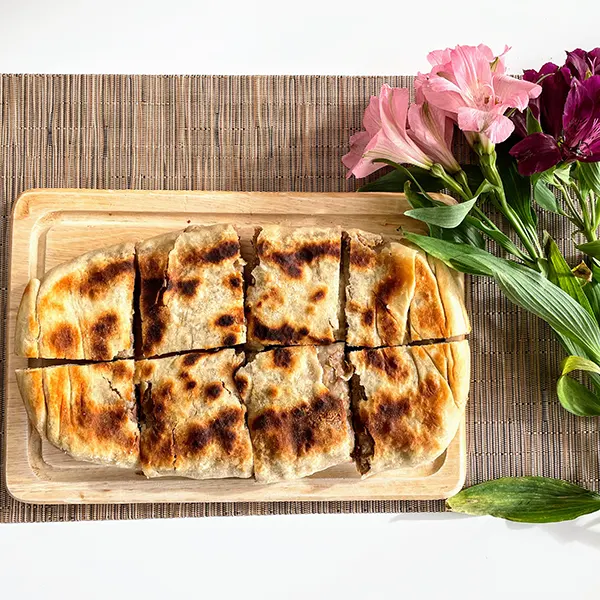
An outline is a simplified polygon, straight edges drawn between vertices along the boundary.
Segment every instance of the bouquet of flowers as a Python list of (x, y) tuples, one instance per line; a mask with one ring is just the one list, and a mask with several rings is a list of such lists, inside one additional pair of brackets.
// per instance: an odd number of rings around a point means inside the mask
[[(383, 85), (379, 97), (372, 97), (363, 117), (364, 130), (350, 137), (350, 151), (342, 158), (350, 176), (361, 178), (389, 165), (393, 169), (361, 189), (365, 191), (403, 191), (413, 208), (406, 214), (429, 225), (430, 236), (405, 233), (406, 239), (463, 273), (493, 278), (509, 300), (547, 322), (566, 352), (556, 390), (563, 408), (578, 416), (600, 416), (600, 240), (596, 237), (600, 221), (600, 47), (589, 52), (578, 49), (568, 53), (564, 66), (547, 63), (538, 70), (526, 70), (521, 80), (506, 74), (505, 58), (508, 48), (498, 57), (485, 44), (434, 51), (427, 56), (432, 69), (415, 79), (415, 101), (411, 103), (409, 90)], [(541, 522), (569, 519), (600, 509), (600, 495), (563, 481), (539, 477), (503, 478), (468, 488), (448, 501), (452, 509), (473, 514), (490, 514), (520, 521)], [(548, 232), (539, 232), (536, 206), (561, 216), (573, 224), (573, 243), (582, 256), (580, 264), (571, 267)], [(460, 164), (453, 151), (453, 137), (458, 129), (472, 148), (473, 164)], [(456, 198), (457, 204), (447, 205), (431, 194), (444, 189)], [(586, 385), (580, 380), (582, 372), (588, 377)], [(490, 252), (490, 242), (500, 252)]]

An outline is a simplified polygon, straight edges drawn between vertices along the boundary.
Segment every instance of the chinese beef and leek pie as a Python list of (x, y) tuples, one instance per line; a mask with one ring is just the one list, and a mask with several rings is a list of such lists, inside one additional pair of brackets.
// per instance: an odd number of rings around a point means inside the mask
[(247, 292), (248, 340), (256, 347), (278, 345), (329, 344), (340, 338), (340, 284), (341, 228), (284, 228), (276, 226), (267, 226), (261, 230), (255, 241), (258, 264), (251, 273), (253, 281)]
[(246, 342), (246, 331), (244, 314), (242, 270), (244, 263), (240, 254), (240, 245), (237, 233), (231, 225), (215, 225), (211, 226), (192, 226), (183, 231), (168, 233), (139, 243), (136, 248), (140, 275), (141, 354), (146, 357), (175, 352), (231, 346)]
[(350, 353), (350, 360), (355, 369), (353, 380), (353, 404), (354, 424), (357, 434), (357, 447), (354, 454), (360, 472), (365, 476), (389, 469), (415, 467), (434, 460), (446, 450), (457, 431), (468, 395), (470, 372), (470, 357), (468, 341), (463, 341), (416, 346), (358, 350)]
[(345, 364), (343, 343), (323, 347), (303, 346), (275, 349), (257, 354), (252, 362), (238, 371), (237, 382), (248, 409), (248, 423), (254, 451), (255, 480), (266, 483), (303, 477), (341, 463), (349, 462), (354, 445), (354, 434), (351, 426), (348, 383), (349, 373)]
[(16, 326), (15, 351), (17, 355), (33, 358), (40, 358), (101, 361), (133, 356), (133, 300), (135, 276), (133, 244), (123, 244), (86, 253), (47, 272), (41, 280), (33, 278), (27, 285), (18, 312)]
[(65, 365), (17, 370), (16, 375), (19, 388), (31, 421), (40, 435), (47, 438), (49, 442), (78, 460), (132, 468), (139, 464), (139, 436), (133, 380), (134, 364), (132, 360), (120, 360), (114, 362), (80, 365)]
[(391, 241), (385, 241), (381, 236), (356, 230), (348, 231), (349, 257), (349, 272), (346, 296), (347, 344), (354, 347), (375, 347), (400, 345), (415, 341), (452, 338), (469, 333), (470, 326), (463, 300), (464, 294), (461, 276), (437, 260), (407, 245)]
[(189, 353), (176, 356), (144, 360), (136, 363), (136, 383), (140, 385), (141, 413), (141, 465), (146, 476), (175, 475), (199, 479), (234, 477), (246, 478), (252, 476), (252, 449), (245, 421), (245, 409), (240, 400), (233, 378), (234, 372), (243, 361), (243, 354), (237, 354), (233, 348), (213, 353)]

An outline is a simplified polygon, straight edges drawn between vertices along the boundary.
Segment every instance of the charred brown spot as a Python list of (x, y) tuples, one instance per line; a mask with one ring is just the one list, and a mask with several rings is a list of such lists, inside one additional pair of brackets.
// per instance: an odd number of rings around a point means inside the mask
[(368, 326), (372, 326), (374, 321), (374, 310), (371, 308), (367, 308), (362, 314), (362, 321), (364, 325)]
[(239, 241), (225, 240), (209, 249), (200, 249), (194, 248), (181, 257), (181, 263), (185, 266), (200, 265), (205, 263), (212, 264), (218, 264), (239, 255), (240, 249)]
[(266, 390), (266, 396), (272, 400), (275, 399), (279, 395), (279, 391), (277, 387), (273, 386), (269, 386)]
[(237, 389), (240, 396), (244, 396), (244, 395), (248, 388), (249, 384), (248, 378), (244, 375), (236, 375), (234, 380)]
[(129, 377), (131, 372), (131, 363), (127, 363), (123, 361), (112, 363), (112, 375), (114, 379), (119, 380), (123, 380)]
[(224, 314), (217, 318), (216, 322), (215, 322), (217, 326), (222, 327), (228, 327), (232, 325), (236, 322), (236, 318), (232, 315), (228, 314)]
[(223, 387), (221, 383), (215, 383), (217, 382), (208, 384), (205, 388), (205, 394), (208, 399), (213, 400), (217, 399), (221, 395), (223, 391)]
[(161, 277), (162, 278), (154, 278), (142, 279), (141, 286), (140, 304), (143, 311), (151, 311), (158, 303), (162, 302), (162, 294), (165, 288), (165, 279)]
[(165, 335), (167, 327), (167, 317), (159, 307), (154, 307), (146, 316), (146, 320), (142, 322), (143, 326), (143, 353), (147, 356), (153, 354), (156, 348), (161, 342)]
[(351, 246), (350, 254), (349, 258), (350, 264), (354, 267), (362, 269), (366, 268), (372, 265), (374, 261), (374, 255), (373, 251), (367, 248), (360, 243), (352, 241)]
[(96, 360), (112, 358), (108, 345), (109, 339), (118, 333), (118, 328), (119, 316), (113, 312), (108, 312), (103, 315), (92, 325), (90, 337), (91, 345), (91, 358)]
[(185, 384), (185, 389), (189, 391), (190, 391), (196, 388), (197, 386), (197, 382), (193, 380), (187, 380)]
[(376, 411), (371, 416), (369, 420), (369, 429), (375, 434), (382, 436), (389, 436), (395, 428), (397, 434), (398, 426), (398, 422), (409, 413), (410, 405), (408, 399), (403, 398), (395, 399), (384, 397), (378, 405)]
[(228, 288), (229, 287), (234, 290), (238, 290), (242, 288), (242, 278), (236, 275), (231, 275), (227, 280), (228, 284)]
[(124, 404), (118, 404), (103, 406), (99, 408), (92, 404), (87, 402), (85, 394), (81, 394), (76, 403), (79, 408), (76, 419), (77, 426), (80, 431), (85, 432), (87, 436), (105, 442), (113, 442), (124, 449), (130, 450), (138, 444), (137, 429), (129, 429), (131, 418), (131, 413)]
[(328, 345), (335, 341), (333, 336), (326, 337), (322, 337), (310, 335), (309, 339), (312, 344), (319, 345)]
[(393, 349), (371, 349), (365, 351), (365, 361), (368, 367), (384, 372), (390, 379), (397, 380), (404, 380), (410, 375), (410, 371), (407, 366), (398, 359)]
[(234, 449), (237, 438), (237, 433), (236, 429), (240, 428), (243, 419), (241, 409), (236, 409), (233, 408), (224, 410), (210, 423), (206, 425), (194, 423), (189, 426), (182, 437), (180, 449), (178, 448), (179, 453), (189, 456), (197, 455), (203, 452), (208, 445), (215, 443), (227, 454), (231, 454)]
[(250, 429), (255, 434), (254, 439), (260, 438), (260, 446), (269, 455), (278, 458), (283, 454), (291, 452), (295, 456), (303, 456), (314, 450), (318, 451), (334, 446), (345, 437), (346, 408), (341, 400), (329, 394), (325, 394), (314, 399), (310, 402), (305, 402), (289, 409), (278, 410), (274, 408), (267, 408), (249, 422)]
[(274, 251), (268, 252), (264, 244), (259, 252), (261, 257), (274, 263), (290, 277), (296, 279), (301, 277), (305, 265), (310, 265), (324, 257), (340, 258), (341, 250), (339, 242), (308, 242), (299, 246), (297, 250), (289, 252)]
[(236, 345), (237, 341), (237, 336), (234, 334), (228, 334), (223, 338), (223, 342), (222, 342), (224, 346), (231, 346)]
[(183, 356), (182, 361), (183, 365), (188, 367), (194, 365), (200, 360), (202, 355), (199, 353), (190, 353)]
[(273, 350), (273, 364), (277, 367), (285, 369), (290, 369), (293, 363), (293, 358), (292, 353), (289, 349), (285, 348), (281, 348)]
[(313, 292), (310, 299), (314, 302), (318, 302), (322, 300), (326, 297), (327, 292), (327, 288), (320, 288)]
[(119, 260), (105, 265), (92, 267), (84, 278), (80, 285), (80, 293), (94, 299), (100, 295), (110, 290), (116, 284), (116, 280), (125, 275), (133, 282), (134, 272), (134, 262), (133, 258)]
[(156, 387), (152, 394), (152, 398), (155, 404), (160, 401), (169, 400), (171, 399), (174, 387), (173, 381), (167, 381), (161, 385)]
[(189, 278), (191, 279), (180, 280), (175, 283), (175, 288), (178, 293), (185, 297), (189, 298), (194, 296), (200, 284), (200, 280), (197, 278)]
[(65, 354), (73, 353), (77, 338), (77, 330), (71, 325), (64, 323), (65, 324), (60, 324), (50, 333), (49, 337), (50, 345), (56, 352), (58, 356)]
[(145, 360), (142, 364), (141, 373), (141, 378), (144, 379), (150, 379), (154, 371), (153, 363), (146, 361)]
[(275, 343), (283, 345), (293, 345), (299, 343), (303, 338), (307, 336), (309, 332), (307, 328), (303, 327), (297, 330), (289, 324), (285, 323), (278, 327), (270, 327), (262, 322), (254, 316), (250, 320), (254, 337), (258, 340), (262, 341)]

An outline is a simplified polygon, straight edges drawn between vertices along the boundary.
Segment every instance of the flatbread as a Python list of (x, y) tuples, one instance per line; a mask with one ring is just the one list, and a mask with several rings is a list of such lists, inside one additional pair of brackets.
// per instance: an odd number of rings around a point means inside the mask
[(278, 345), (327, 344), (343, 338), (340, 331), (340, 286), (341, 228), (284, 228), (276, 226), (267, 226), (256, 237), (255, 247), (259, 264), (252, 272), (253, 283), (248, 288), (246, 304), (248, 320), (248, 341), (256, 347)]
[(350, 352), (349, 359), (356, 370), (352, 383), (354, 423), (357, 434), (357, 448), (354, 454), (360, 472), (365, 476), (389, 469), (414, 467), (433, 461), (445, 451), (455, 435), (463, 414), (468, 394), (470, 374), (470, 357), (468, 341), (463, 341), (406, 347), (372, 349)]
[(257, 354), (252, 362), (239, 370), (236, 379), (240, 390), (248, 408), (248, 422), (253, 445), (256, 481), (265, 483), (300, 478), (350, 460), (350, 454), (354, 446), (354, 436), (351, 424), (348, 385), (349, 372), (345, 364), (343, 343), (320, 347), (308, 346), (281, 348)]
[(189, 353), (177, 356), (145, 360), (136, 363), (136, 383), (140, 385), (141, 411), (141, 465), (146, 476), (175, 475), (199, 479), (234, 477), (249, 478), (252, 474), (252, 450), (248, 430), (245, 424), (245, 408), (241, 402), (233, 380), (234, 371), (243, 361), (243, 354), (237, 354), (233, 348), (213, 353)]
[(141, 284), (140, 310), (141, 318), (141, 354), (145, 357), (190, 350), (208, 349), (245, 343), (246, 337), (243, 297), (243, 261), (240, 254), (239, 236), (231, 225), (214, 225), (210, 226), (191, 226), (183, 231), (173, 232), (144, 241), (136, 245)]
[(129, 468), (137, 467), (139, 459), (139, 437), (133, 381), (134, 365), (132, 360), (122, 360), (114, 362), (82, 365), (64, 365), (20, 370), (16, 371), (18, 385), (32, 424), (41, 436), (46, 437), (50, 443), (78, 460)]
[(15, 343), (16, 355), (39, 358), (100, 361), (133, 356), (133, 306), (135, 273), (133, 244), (121, 244), (104, 249), (92, 251), (60, 265), (47, 272), (41, 280), (32, 279), (25, 289), (17, 316)]
[(461, 275), (445, 266), (442, 262), (406, 244), (386, 240), (379, 235), (352, 229), (348, 233), (349, 255), (349, 271), (346, 298), (347, 344), (354, 347), (374, 347), (399, 345), (415, 341), (453, 338), (470, 333), (470, 324), (464, 304), (463, 279)]

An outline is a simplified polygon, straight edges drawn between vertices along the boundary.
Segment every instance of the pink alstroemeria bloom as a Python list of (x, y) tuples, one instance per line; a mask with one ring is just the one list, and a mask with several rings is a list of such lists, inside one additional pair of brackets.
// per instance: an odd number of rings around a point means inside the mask
[(385, 83), (381, 89), (379, 97), (372, 97), (363, 117), (363, 126), (365, 130), (353, 135), (350, 141), (351, 149), (342, 159), (343, 164), (349, 169), (347, 176), (362, 178), (385, 166), (383, 162), (372, 162), (378, 159), (383, 159), (400, 164), (409, 164), (428, 169), (432, 166), (433, 162), (410, 137), (407, 131), (407, 120), (409, 101), (409, 93), (407, 89), (399, 88), (393, 88)]
[(432, 106), (425, 101), (419, 104), (412, 104), (408, 110), (409, 135), (430, 158), (435, 163), (439, 163), (451, 174), (458, 172), (461, 168), (454, 156), (451, 149), (454, 128), (454, 124), (446, 112)]
[(419, 93), (423, 95), (431, 105), (449, 113), (462, 131), (478, 134), (466, 136), (471, 141), (479, 140), (486, 149), (490, 150), (491, 145), (505, 141), (514, 129), (514, 124), (505, 114), (508, 109), (513, 108), (524, 110), (532, 98), (536, 98), (541, 92), (541, 87), (534, 83), (513, 78), (505, 74), (504, 54), (509, 50), (507, 46), (503, 55), (495, 57), (489, 47), (482, 44), (478, 46), (457, 46), (453, 49), (439, 50), (429, 54), (428, 59), (433, 68), (428, 75), (420, 74), (416, 82)]

